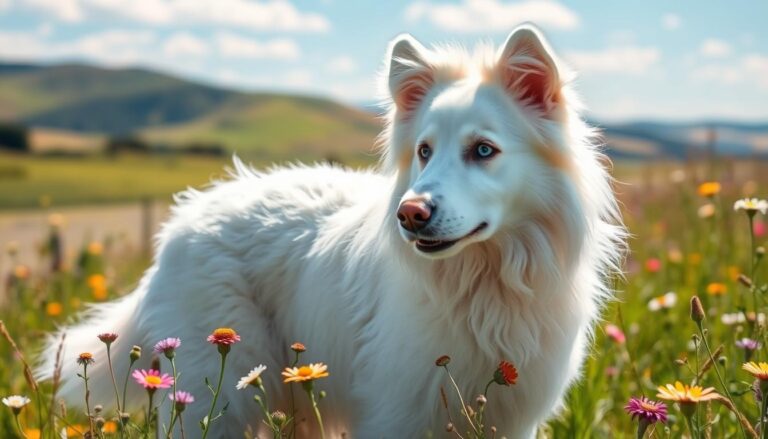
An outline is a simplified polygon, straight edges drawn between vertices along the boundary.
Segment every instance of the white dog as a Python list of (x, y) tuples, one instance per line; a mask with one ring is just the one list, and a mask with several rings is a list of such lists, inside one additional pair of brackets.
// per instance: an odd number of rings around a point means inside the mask
[[(75, 403), (83, 398), (74, 357), (81, 351), (93, 351), (97, 362), (90, 370), (93, 403), (109, 405), (113, 398), (102, 345), (95, 335), (104, 330), (120, 334), (112, 349), (119, 378), (126, 373), (128, 352), (133, 344), (145, 347), (144, 362), (153, 343), (165, 337), (180, 337), (183, 343), (177, 354), (180, 389), (191, 391), (198, 399), (185, 412), (187, 434), (197, 436), (197, 422), (207, 414), (210, 398), (202, 377), (216, 380), (219, 363), (215, 347), (206, 344), (205, 338), (215, 327), (232, 326), (243, 336), (229, 356), (220, 404), (231, 403), (225, 416), (213, 425), (213, 437), (240, 438), (249, 424), (255, 431), (262, 427), (252, 392), (235, 390), (236, 380), (258, 364), (266, 364), (265, 383), (273, 408), (289, 411), (288, 386), (281, 383), (280, 370), (293, 360), (288, 345), (297, 340), (309, 346), (303, 360), (327, 362), (331, 375), (316, 384), (329, 395), (320, 402), (328, 433), (356, 438), (403, 438), (443, 432), (448, 419), (439, 394), (447, 375), (433, 363), (443, 353), (452, 356), (450, 367), (465, 397), (474, 402), (501, 359), (515, 363), (520, 375), (513, 387), (491, 387), (485, 418), (508, 438), (535, 437), (537, 426), (554, 413), (569, 385), (576, 379), (588, 346), (591, 328), (610, 293), (606, 278), (618, 268), (625, 238), (609, 178), (593, 143), (593, 132), (580, 117), (558, 62), (536, 28), (522, 25), (496, 51), (482, 45), (473, 54), (456, 47), (425, 48), (409, 35), (398, 36), (389, 47), (386, 82), (391, 104), (382, 138), (383, 158), (376, 171), (354, 171), (326, 166), (281, 168), (258, 174), (236, 160), (234, 178), (201, 191), (182, 192), (158, 239), (156, 260), (133, 293), (114, 303), (96, 306), (82, 323), (67, 330), (61, 395)], [(303, 406), (302, 437), (318, 437), (314, 420)], [(53, 337), (41, 375), (51, 376), (56, 342)], [(144, 402), (143, 390), (131, 384), (133, 407)], [(160, 412), (162, 422), (168, 423), (167, 401)], [(453, 418), (459, 418), (456, 400), (452, 398)]]

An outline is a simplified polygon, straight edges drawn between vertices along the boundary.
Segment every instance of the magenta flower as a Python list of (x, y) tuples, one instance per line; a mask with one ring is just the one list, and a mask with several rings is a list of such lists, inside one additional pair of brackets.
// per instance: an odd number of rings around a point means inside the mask
[(182, 404), (186, 405), (191, 403), (195, 401), (195, 399), (191, 393), (183, 391), (176, 391), (175, 394), (169, 394), (169, 399), (177, 403), (178, 404)]
[(606, 335), (618, 344), (623, 344), (627, 341), (625, 335), (621, 329), (617, 326), (613, 324), (609, 324), (604, 327)]
[(633, 396), (625, 407), (625, 411), (634, 419), (638, 420), (642, 423), (647, 425), (657, 422), (666, 423), (667, 419), (667, 407), (665, 403), (653, 401), (643, 397), (637, 398)]
[(181, 340), (178, 338), (174, 338), (172, 337), (161, 340), (155, 344), (153, 349), (155, 353), (163, 354), (170, 359), (174, 356), (175, 351), (181, 344)]
[(168, 374), (161, 374), (160, 371), (152, 369), (148, 370), (138, 369), (133, 372), (132, 375), (136, 382), (141, 385), (146, 389), (154, 390), (159, 388), (162, 389), (170, 388), (174, 383), (173, 377)]

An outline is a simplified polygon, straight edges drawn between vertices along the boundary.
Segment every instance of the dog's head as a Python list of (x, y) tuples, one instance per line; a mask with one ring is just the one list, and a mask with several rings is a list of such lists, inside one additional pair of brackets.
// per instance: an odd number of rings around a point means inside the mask
[(454, 255), (470, 244), (486, 240), (510, 227), (531, 212), (530, 203), (539, 203), (548, 198), (547, 185), (560, 154), (557, 138), (567, 116), (563, 94), (561, 74), (553, 55), (537, 29), (526, 25), (515, 30), (497, 51), (480, 48), (474, 55), (455, 48), (427, 49), (409, 35), (398, 36), (390, 46), (387, 85), (392, 104), (388, 160), (400, 173), (400, 189), (396, 215), (400, 234), (421, 255), (432, 258), (442, 258)]

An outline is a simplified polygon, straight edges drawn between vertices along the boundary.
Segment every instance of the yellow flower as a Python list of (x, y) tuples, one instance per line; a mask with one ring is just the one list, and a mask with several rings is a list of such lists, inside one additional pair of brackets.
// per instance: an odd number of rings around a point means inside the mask
[(329, 376), (326, 365), (322, 363), (315, 363), (304, 366), (289, 368), (285, 368), (282, 374), (285, 378), (284, 383), (309, 381)]
[(742, 364), (742, 369), (746, 371), (756, 378), (762, 381), (768, 380), (768, 363), (764, 362), (754, 363), (756, 362), (750, 362)]
[(63, 308), (60, 302), (49, 302), (46, 306), (46, 314), (52, 317), (55, 317), (61, 315)]
[(39, 429), (33, 428), (28, 428), (24, 429), (24, 431), (25, 436), (29, 439), (40, 439), (41, 437), (41, 433)]
[(101, 274), (93, 274), (87, 277), (87, 283), (95, 300), (106, 300), (108, 295), (108, 291), (105, 276)]
[(72, 437), (83, 436), (86, 431), (88, 431), (89, 427), (84, 425), (77, 424), (73, 424), (66, 427), (66, 437)]
[(727, 286), (723, 283), (709, 283), (706, 290), (708, 295), (716, 296), (723, 295), (727, 293)]
[(680, 381), (676, 381), (674, 385), (670, 384), (658, 387), (658, 392), (657, 396), (659, 398), (684, 404), (689, 403), (693, 404), (713, 400), (720, 397), (713, 387), (703, 388), (699, 386), (691, 386), (682, 384)]
[(117, 433), (118, 429), (117, 427), (117, 423), (113, 421), (106, 421), (102, 428), (102, 432), (105, 433)]
[(719, 182), (705, 182), (698, 186), (698, 192), (700, 196), (707, 197), (713, 197), (719, 193), (721, 189), (721, 186)]

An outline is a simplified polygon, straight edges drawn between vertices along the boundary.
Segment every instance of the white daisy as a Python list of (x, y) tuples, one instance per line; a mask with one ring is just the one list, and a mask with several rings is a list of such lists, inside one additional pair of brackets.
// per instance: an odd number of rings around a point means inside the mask
[(13, 395), (6, 397), (2, 398), (3, 405), (4, 404), (12, 409), (14, 413), (18, 414), (24, 406), (28, 404), (31, 400), (25, 396)]
[(240, 379), (236, 386), (237, 389), (240, 390), (244, 389), (250, 385), (255, 384), (260, 377), (260, 375), (268, 368), (263, 365), (259, 365), (252, 370), (245, 376)]
[(745, 210), (749, 214), (755, 214), (758, 210), (761, 214), (765, 214), (768, 209), (768, 201), (755, 198), (746, 198), (738, 200), (734, 203), (734, 210)]
[(649, 310), (653, 311), (657, 311), (661, 309), (667, 309), (672, 307), (676, 304), (677, 296), (675, 292), (669, 292), (661, 296), (652, 299), (648, 302), (648, 306)]

